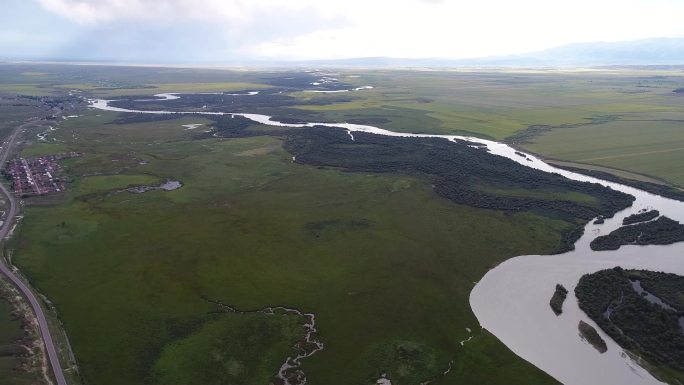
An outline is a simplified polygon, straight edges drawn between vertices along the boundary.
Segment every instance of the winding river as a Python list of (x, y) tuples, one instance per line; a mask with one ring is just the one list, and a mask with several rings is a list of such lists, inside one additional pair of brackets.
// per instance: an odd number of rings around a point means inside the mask
[[(574, 295), (569, 295), (563, 307), (563, 314), (557, 317), (549, 308), (549, 301), (557, 283), (563, 284), (572, 293), (581, 275), (616, 266), (669, 272), (684, 275), (684, 243), (665, 246), (624, 246), (615, 251), (592, 251), (589, 247), (590, 240), (621, 227), (623, 218), (645, 208), (652, 208), (677, 221), (684, 222), (684, 202), (666, 198), (631, 187), (556, 168), (529, 154), (524, 154), (503, 143), (465, 136), (400, 133), (371, 126), (346, 123), (308, 123), (294, 124), (275, 121), (269, 115), (222, 112), (193, 112), (132, 110), (110, 106), (110, 100), (90, 100), (90, 106), (98, 109), (117, 112), (156, 114), (187, 114), (240, 116), (265, 125), (292, 127), (325, 126), (346, 129), (353, 140), (353, 131), (400, 137), (433, 137), (474, 142), (486, 147), (490, 153), (508, 158), (525, 166), (548, 172), (560, 174), (572, 180), (593, 182), (633, 195), (636, 199), (631, 207), (620, 212), (600, 225), (587, 224), (583, 237), (576, 242), (574, 251), (559, 255), (526, 255), (509, 259), (489, 271), (474, 287), (470, 296), (470, 304), (481, 326), (491, 332), (515, 353), (567, 385), (640, 385), (661, 383), (636, 363), (590, 319), (579, 308)], [(608, 345), (608, 352), (601, 354), (578, 336), (577, 326), (581, 319), (595, 327)], [(169, 95), (179, 98), (178, 94), (161, 95), (158, 100), (170, 100)]]

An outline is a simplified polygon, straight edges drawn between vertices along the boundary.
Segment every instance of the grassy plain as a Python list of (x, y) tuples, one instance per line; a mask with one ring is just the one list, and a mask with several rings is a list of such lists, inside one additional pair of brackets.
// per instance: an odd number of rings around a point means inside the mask
[(59, 96), (73, 90), (85, 94), (106, 97), (114, 97), (124, 95), (149, 95), (166, 92), (201, 92), (224, 91), (247, 89), (261, 89), (270, 87), (249, 71), (235, 71), (177, 68), (151, 68), (123, 66), (116, 67), (106, 66), (48, 65), (37, 64), (29, 65), (1, 64), (0, 69), (0, 92), (13, 93), (35, 96)]
[(36, 102), (28, 100), (18, 100), (14, 98), (3, 98), (0, 93), (0, 137), (4, 138), (9, 135), (9, 134), (13, 128), (25, 122), (29, 119), (36, 117), (43, 117), (48, 114), (45, 108), (40, 108)]
[(243, 82), (212, 82), (208, 83), (163, 83), (151, 85), (147, 84), (145, 87), (133, 86), (104, 87), (101, 85), (93, 83), (89, 83), (58, 85), (55, 87), (66, 89), (76, 89), (84, 91), (88, 91), (94, 95), (101, 97), (114, 97), (126, 95), (150, 95), (151, 91), (155, 93), (174, 92), (183, 92), (187, 93), (198, 92), (209, 92), (246, 90), (256, 90), (268, 88), (268, 85), (262, 84)]
[(112, 85), (93, 83), (55, 84), (46, 85), (26, 84), (0, 84), (0, 92), (21, 94), (35, 96), (56, 96), (72, 90), (84, 91), (92, 95), (100, 97), (116, 97), (126, 95), (149, 95), (153, 93), (178, 92), (202, 92), (243, 90), (247, 89), (252, 90), (267, 88), (267, 85), (254, 83), (240, 82), (214, 82), (210, 83), (165, 83), (150, 85)]
[[(610, 70), (594, 71), (494, 71), (488, 72), (446, 71), (426, 72), (378, 71), (365, 73), (356, 81), (360, 84), (373, 84), (376, 88), (358, 95), (359, 99), (351, 102), (320, 106), (299, 106), (303, 110), (319, 112), (331, 120), (345, 120), (363, 118), (390, 118), (388, 122), (376, 124), (386, 128), (401, 131), (471, 135), (499, 140), (509, 140), (535, 126), (546, 126), (544, 132), (513, 142), (525, 149), (550, 158), (578, 163), (580, 167), (593, 168), (597, 166), (608, 167), (610, 172), (619, 176), (641, 179), (638, 174), (644, 174), (671, 184), (684, 186), (684, 176), (679, 167), (684, 161), (684, 131), (681, 124), (684, 120), (684, 97), (671, 91), (684, 85), (684, 75), (678, 71), (641, 71), (630, 69)], [(327, 97), (314, 94), (301, 93), (302, 101)]]
[[(684, 85), (684, 76), (678, 69), (622, 69), (607, 68), (598, 70), (500, 70), (478, 71), (462, 69), (449, 71), (349, 70), (334, 72), (339, 81), (355, 86), (374, 85), (375, 89), (346, 94), (348, 100), (321, 105), (310, 103), (330, 100), (338, 95), (303, 92), (292, 93), (302, 104), (289, 109), (305, 113), (305, 119), (341, 121), (370, 119), (376, 125), (393, 130), (415, 132), (471, 135), (499, 140), (511, 140), (517, 145), (546, 157), (571, 162), (585, 168), (607, 167), (614, 175), (638, 178), (643, 174), (674, 185), (684, 186), (684, 177), (678, 169), (684, 158), (681, 142), (684, 136), (677, 126), (684, 120), (683, 97), (671, 91)], [(76, 89), (84, 94), (105, 97), (118, 97), (124, 95), (147, 95), (163, 92), (207, 92), (271, 88), (274, 79), (285, 77), (286, 72), (231, 71), (170, 68), (154, 69), (127, 67), (30, 66), (4, 65), (0, 69), (0, 91), (39, 95), (63, 94), (67, 89)], [(547, 127), (520, 140), (517, 136), (535, 126)]]
[[(220, 384), (219, 375), (233, 375), (234, 382), (258, 381), (279, 368), (297, 331), (290, 318), (274, 319), (221, 313), (204, 298), (220, 300), (245, 311), (281, 304), (314, 313), (326, 349), (305, 360), (303, 367), (311, 384), (373, 384), (383, 370), (390, 372), (394, 385), (415, 384), (445, 370), (453, 359), (453, 370), (436, 384), (549, 384), (555, 381), (517, 357), (486, 331), (480, 330), (467, 302), (471, 288), (490, 267), (519, 254), (545, 253), (555, 248), (569, 223), (530, 213), (513, 214), (458, 205), (437, 196), (425, 180), (407, 175), (354, 173), (295, 164), (277, 136), (198, 140), (193, 136), (204, 127), (186, 131), (184, 124), (212, 122), (192, 117), (145, 123), (111, 124), (118, 114), (90, 110), (81, 117), (61, 122), (48, 143), (34, 143), (23, 150), (25, 156), (74, 150), (85, 156), (64, 162), (72, 183), (61, 201), (30, 201), (14, 242), (15, 260), (35, 285), (55, 303), (68, 332), (86, 383), (102, 385), (187, 383)], [(679, 78), (652, 73), (466, 72), (366, 71), (357, 78), (340, 77), (342, 81), (377, 88), (347, 95), (352, 99), (322, 106), (305, 103), (333, 98), (325, 94), (293, 93), (298, 103), (289, 110), (311, 113), (318, 120), (372, 119), (380, 127), (413, 132), (468, 134), (505, 140), (535, 124), (551, 126), (548, 132), (530, 138), (533, 151), (581, 162), (589, 158), (626, 155), (635, 152), (635, 143), (654, 151), (672, 148), (649, 138), (637, 125), (623, 129), (624, 116), (661, 120), (678, 113), (678, 102), (666, 92)], [(162, 92), (227, 90), (267, 85), (266, 78), (283, 74), (176, 69), (92, 68), (79, 72), (73, 68), (41, 66), (31, 71), (0, 71), (0, 89), (30, 84), (38, 92), (63, 93), (74, 86), (87, 95), (136, 95)], [(179, 179), (184, 186), (176, 191), (139, 194), (116, 192), (132, 185), (156, 183), (167, 178)], [(671, 170), (679, 152), (672, 150), (672, 159), (646, 169), (636, 160), (627, 169), (659, 176)], [(678, 141), (676, 124), (657, 123), (654, 133)], [(502, 187), (494, 193), (510, 196), (545, 194)], [(595, 148), (578, 140), (564, 143), (578, 129)], [(560, 193), (556, 198), (588, 202), (589, 197)], [(609, 123), (584, 125), (592, 119), (620, 115)], [(617, 168), (616, 160), (600, 159), (596, 163)]]
[(678, 186), (684, 186), (684, 170), (681, 166), (684, 162), (684, 111), (676, 119), (669, 113), (667, 119), (656, 119), (652, 117), (639, 117), (611, 122), (597, 126), (588, 126), (555, 130), (534, 139), (534, 143), (524, 146), (528, 149), (556, 159), (565, 159), (584, 164), (592, 164), (654, 176)]
[[(439, 383), (509, 383), (512, 377), (524, 383), (553, 383), (551, 379), (516, 357), (488, 333), (479, 330), (467, 303), (471, 287), (488, 268), (515, 254), (550, 251), (567, 223), (529, 214), (512, 215), (461, 206), (437, 197), (426, 183), (408, 176), (349, 173), (294, 164), (280, 146), (280, 140), (272, 137), (191, 140), (192, 133), (180, 127), (190, 118), (132, 125), (107, 124), (116, 114), (91, 111), (81, 118), (67, 120), (53, 134), (59, 143), (28, 147), (27, 151), (51, 153), (50, 145), (84, 152), (84, 157), (67, 162), (68, 172), (75, 179), (65, 203), (50, 207), (30, 204), (16, 242), (18, 263), (41, 292), (47, 293), (56, 305), (68, 331), (86, 383), (106, 384), (159, 383), (189, 375), (179, 367), (200, 370), (207, 362), (188, 358), (187, 351), (199, 355), (212, 353), (202, 341), (235, 329), (216, 325), (215, 307), (202, 298), (219, 299), (246, 311), (280, 303), (314, 313), (326, 348), (303, 363), (311, 383), (370, 384), (380, 375), (378, 362), (393, 373), (396, 384), (407, 384), (445, 370), (453, 358), (456, 369)], [(175, 177), (185, 184), (180, 190), (142, 194), (111, 193), (131, 184), (167, 178)], [(246, 354), (284, 358), (283, 341), (261, 344)], [(263, 335), (251, 322), (229, 320), (249, 342)], [(244, 373), (276, 373), (279, 361), (274, 358), (262, 367)], [(408, 345), (417, 354), (397, 369), (397, 361)], [(117, 171), (118, 176), (80, 176), (86, 174)], [(459, 343), (473, 334), (474, 338), (462, 347)]]
[[(564, 125), (581, 124), (592, 118), (609, 114), (643, 112), (654, 112), (676, 110), (669, 97), (674, 85), (681, 84), (677, 73), (663, 80), (661, 74), (632, 72), (626, 71), (616, 73), (605, 71), (588, 72), (512, 71), (470, 72), (456, 69), (455, 71), (378, 71), (363, 73), (361, 77), (353, 80), (359, 84), (373, 84), (376, 88), (358, 95), (360, 100), (339, 105), (319, 106), (301, 106), (302, 109), (321, 111), (343, 111), (348, 116), (357, 113), (365, 115), (376, 113), (382, 117), (382, 110), (388, 111), (405, 109), (412, 111), (413, 115), (427, 115), (436, 121), (422, 126), (404, 126), (403, 130), (416, 129), (422, 132), (458, 133), (466, 131), (476, 135), (502, 140), (532, 125)], [(318, 94), (304, 93), (303, 97), (310, 99), (327, 97)]]
[(223, 314), (208, 322), (190, 336), (165, 347), (153, 370), (153, 382), (163, 384), (175, 384), (198, 385), (228, 383), (238, 385), (267, 384), (272, 380), (274, 373), (273, 368), (277, 368), (284, 362), (283, 357), (289, 356), (293, 345), (304, 338), (304, 333), (297, 317), (292, 315), (236, 314)]

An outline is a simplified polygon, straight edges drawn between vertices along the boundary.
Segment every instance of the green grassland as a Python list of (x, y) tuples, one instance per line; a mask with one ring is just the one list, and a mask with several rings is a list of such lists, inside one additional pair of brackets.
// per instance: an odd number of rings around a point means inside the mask
[(0, 84), (0, 92), (5, 93), (26, 95), (33, 96), (50, 96), (59, 94), (62, 92), (54, 91), (50, 88), (44, 87), (39, 86), (35, 84), (21, 84), (13, 83), (11, 84)]
[[(352, 99), (323, 105), (310, 103), (331, 101), (336, 95), (301, 92), (292, 93), (302, 104), (288, 109), (305, 114), (305, 119), (324, 121), (375, 120), (374, 125), (398, 131), (470, 135), (499, 140), (510, 140), (518, 146), (546, 157), (569, 162), (588, 169), (603, 167), (615, 175), (638, 179), (643, 175), (680, 187), (684, 185), (684, 177), (677, 168), (684, 160), (684, 152), (681, 148), (682, 136), (677, 126), (683, 120), (682, 97), (671, 91), (684, 85), (682, 71), (658, 69), (544, 70), (460, 70), (423, 71), (387, 70), (339, 71), (338, 79), (353, 86), (374, 85), (375, 89), (345, 94)], [(127, 95), (148, 95), (164, 92), (204, 92), (272, 88), (272, 79), (287, 73), (204, 69), (115, 67), (97, 66), (2, 65), (0, 69), (0, 91), (37, 95), (61, 95), (74, 88), (87, 96), (116, 97)], [(528, 132), (528, 127), (546, 126), (541, 133)], [(517, 136), (528, 133), (521, 141)]]
[(124, 95), (147, 95), (166, 92), (204, 92), (267, 88), (269, 85), (259, 80), (258, 74), (248, 71), (233, 71), (209, 69), (165, 68), (152, 68), (123, 66), (114, 67), (109, 66), (48, 65), (40, 64), (1, 64), (0, 69), (0, 92), (37, 96), (54, 96), (63, 95), (72, 90), (89, 96), (112, 97)]
[(112, 85), (93, 83), (55, 84), (44, 85), (28, 84), (0, 84), (0, 92), (21, 94), (35, 96), (55, 96), (63, 94), (70, 91), (76, 90), (81, 92), (85, 91), (90, 95), (101, 97), (114, 97), (126, 95), (149, 95), (153, 93), (178, 92), (209, 92), (239, 90), (247, 89), (251, 90), (267, 88), (269, 85), (244, 82), (212, 82), (210, 83), (165, 83), (134, 85)]
[[(454, 359), (454, 370), (438, 384), (492, 383), (553, 384), (553, 380), (514, 355), (492, 336), (479, 329), (467, 301), (472, 286), (491, 266), (518, 254), (547, 252), (555, 247), (568, 223), (532, 214), (505, 215), (500, 212), (457, 205), (435, 195), (428, 184), (408, 176), (340, 172), (295, 164), (274, 137), (190, 140), (191, 133), (179, 126), (191, 118), (130, 125), (105, 124), (117, 115), (90, 110), (84, 117), (65, 121), (53, 134), (58, 141), (55, 150), (69, 149), (84, 152), (84, 157), (65, 162), (73, 182), (64, 202), (51, 206), (30, 204), (13, 247), (17, 248), (15, 260), (36, 286), (55, 303), (68, 332), (87, 384), (167, 384), (194, 376), (204, 384), (221, 383), (212, 373), (234, 373), (236, 383), (249, 383), (274, 374), (284, 360), (296, 329), (290, 319), (244, 319), (242, 315), (216, 315), (216, 307), (202, 298), (218, 299), (245, 311), (280, 304), (315, 313), (325, 349), (303, 362), (310, 384), (371, 384), (386, 370), (397, 384), (412, 384), (443, 372)], [(132, 184), (148, 183), (170, 177), (183, 181), (184, 187), (170, 192), (155, 191), (142, 194), (112, 193)], [(227, 358), (220, 367), (211, 358), (218, 351)], [(41, 144), (40, 152), (50, 153), (50, 144)], [(119, 174), (82, 177), (97, 172)], [(459, 343), (473, 334), (474, 338), (464, 346)]]
[[(59, 199), (29, 199), (14, 243), (16, 262), (39, 291), (54, 301), (72, 343), (85, 383), (103, 385), (202, 383), (218, 384), (228, 376), (233, 383), (266, 383), (289, 354), (301, 330), (292, 318), (226, 313), (206, 299), (218, 300), (245, 311), (281, 304), (316, 314), (317, 326), (326, 349), (305, 360), (303, 366), (311, 384), (372, 384), (385, 371), (396, 385), (416, 384), (440, 374), (453, 362), (449, 375), (437, 378), (435, 384), (551, 384), (554, 380), (510, 352), (497, 338), (480, 329), (467, 301), (471, 288), (493, 266), (515, 255), (551, 252), (572, 224), (531, 212), (514, 214), (459, 205), (435, 195), (428, 181), (416, 176), (354, 172), (295, 164), (277, 136), (197, 140), (195, 136), (203, 127), (188, 131), (181, 125), (212, 122), (191, 116), (145, 123), (113, 124), (116, 113), (88, 110), (82, 117), (60, 122), (49, 143), (31, 143), (21, 151), (26, 156), (78, 150), (84, 156), (63, 162), (70, 180), (69, 191)], [(399, 131), (474, 135), (502, 140), (527, 131), (528, 126), (550, 126), (520, 145), (546, 156), (628, 170), (670, 180), (676, 179), (679, 99), (669, 94), (680, 78), (656, 72), (588, 73), (428, 71), (377, 71), (360, 72), (361, 78), (340, 78), (354, 85), (372, 84), (376, 88), (347, 94), (353, 99), (325, 105), (309, 105), (311, 101), (333, 100), (331, 95), (300, 92), (291, 94), (298, 102), (290, 111), (306, 113), (320, 121), (377, 120), (372, 124)], [(30, 85), (34, 91), (62, 95), (74, 87), (91, 96), (149, 95), (161, 92), (187, 92), (250, 89), (272, 86), (263, 73), (235, 71), (58, 66), (11, 69), (0, 65), (0, 89)], [(497, 195), (594, 203), (594, 196), (558, 191), (512, 189), (503, 185), (482, 187)], [(182, 181), (182, 189), (134, 194), (118, 191), (133, 185), (156, 184), (170, 177)], [(251, 132), (266, 131), (264, 126), (253, 126)], [(653, 131), (645, 134), (641, 121)]]
[[(684, 186), (684, 176), (678, 166), (684, 162), (683, 97), (671, 91), (684, 83), (681, 72), (666, 72), (623, 70), (589, 72), (572, 72), (532, 71), (475, 73), (460, 71), (415, 72), (379, 71), (365, 73), (355, 82), (375, 85), (375, 89), (354, 94), (360, 99), (351, 102), (320, 106), (299, 106), (304, 110), (317, 112), (336, 121), (365, 117), (388, 118), (389, 122), (376, 124), (385, 128), (401, 131), (472, 135), (499, 140), (506, 140), (526, 131), (529, 126), (546, 126), (547, 130), (540, 135), (531, 135), (517, 145), (546, 157), (579, 163), (580, 167), (593, 168), (597, 166), (606, 167), (615, 175), (638, 179), (644, 174), (674, 185)], [(302, 101), (327, 97), (301, 93)]]
[[(684, 186), (684, 171), (681, 166), (684, 162), (684, 128), (682, 121), (671, 117), (664, 119), (637, 116), (630, 119), (620, 120), (596, 126), (588, 126), (555, 130), (534, 139), (534, 143), (524, 146), (530, 150), (557, 159), (562, 159), (585, 164), (591, 164), (630, 171), (656, 177), (678, 186)], [(684, 118), (683, 112), (680, 118)]]
[[(619, 113), (650, 112), (666, 111), (676, 109), (668, 100), (674, 85), (684, 82), (676, 77), (665, 82), (647, 81), (656, 75), (626, 72), (615, 75), (605, 72), (583, 73), (529, 72), (485, 72), (445, 71), (423, 72), (393, 71), (375, 71), (362, 74), (361, 78), (353, 79), (358, 84), (373, 84), (375, 89), (354, 94), (361, 99), (352, 103), (324, 106), (301, 106), (302, 109), (318, 111), (340, 111), (349, 116), (355, 113), (368, 114), (375, 109), (378, 116), (383, 116), (381, 110), (404, 109), (411, 110), (413, 114), (426, 115), (439, 121), (437, 125), (405, 126), (404, 130), (415, 129), (420, 132), (441, 133), (457, 133), (466, 132), (499, 140), (504, 139), (532, 125), (549, 125), (580, 124), (593, 117)], [(303, 98), (326, 98), (315, 94), (305, 94)], [(645, 84), (652, 84), (654, 88), (645, 88)]]
[(186, 93), (201, 92), (233, 91), (240, 90), (255, 90), (268, 88), (268, 85), (262, 84), (243, 82), (211, 82), (209, 83), (159, 83), (152, 85), (147, 84), (143, 87), (139, 86), (137, 87), (124, 85), (115, 87), (104, 87), (101, 85), (89, 83), (57, 85), (56, 88), (71, 89), (75, 89), (83, 91), (88, 91), (96, 96), (103, 97), (115, 97), (125, 95), (149, 95), (152, 91), (153, 93), (176, 92)]
[(29, 119), (36, 117), (44, 117), (47, 113), (46, 109), (41, 108), (34, 102), (25, 100), (5, 99), (0, 94), (0, 137), (4, 138), (8, 135), (14, 127), (25, 122)]
[(165, 347), (153, 370), (153, 382), (161, 384), (175, 384), (198, 385), (227, 383), (239, 385), (268, 384), (274, 376), (274, 369), (283, 364), (283, 357), (288, 356), (293, 345), (305, 336), (296, 316), (287, 315), (238, 314), (224, 314), (208, 322), (190, 336)]

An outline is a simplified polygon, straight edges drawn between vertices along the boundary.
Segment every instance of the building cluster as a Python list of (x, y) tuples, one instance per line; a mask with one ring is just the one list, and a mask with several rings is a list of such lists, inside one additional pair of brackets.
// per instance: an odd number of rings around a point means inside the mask
[(65, 190), (65, 182), (59, 178), (60, 166), (57, 162), (63, 159), (71, 158), (80, 156), (81, 154), (74, 152), (52, 155), (48, 155), (32, 158), (17, 158), (9, 162), (8, 166), (7, 173), (13, 181), (12, 185), (15, 195), (19, 197), (39, 196), (61, 192)]

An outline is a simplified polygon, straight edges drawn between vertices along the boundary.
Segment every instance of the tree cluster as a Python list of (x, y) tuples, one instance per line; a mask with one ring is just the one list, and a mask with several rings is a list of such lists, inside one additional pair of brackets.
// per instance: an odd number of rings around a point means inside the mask
[(604, 340), (600, 336), (594, 327), (585, 322), (580, 320), (578, 327), (579, 332), (582, 337), (601, 353), (605, 353), (607, 350), (607, 346)]
[(616, 250), (625, 245), (660, 245), (676, 243), (684, 240), (684, 225), (667, 217), (663, 216), (655, 220), (648, 222), (643, 222), (621, 227), (607, 235), (596, 237), (590, 244), (591, 249), (596, 251), (607, 250)]
[[(580, 280), (575, 289), (575, 294), (578, 300), (579, 307), (622, 347), (642, 355), (654, 363), (667, 365), (677, 370), (684, 370), (684, 334), (678, 320), (684, 315), (684, 309), (670, 310), (648, 301), (633, 288), (630, 279), (637, 274), (650, 274), (650, 280), (662, 282), (670, 286), (673, 279), (681, 284), (682, 277), (661, 273), (638, 271), (626, 271), (616, 266), (616, 268), (585, 275)], [(680, 286), (679, 296), (684, 296)]]
[(638, 180), (622, 178), (612, 174), (605, 172), (594, 170), (582, 169), (573, 167), (554, 165), (557, 167), (585, 175), (630, 186), (655, 194), (672, 199), (679, 200), (684, 200), (684, 192), (676, 188), (667, 185), (641, 181)]
[[(463, 141), (454, 142), (441, 138), (412, 138), (377, 135), (361, 132), (354, 133), (354, 140), (343, 130), (316, 127), (290, 131), (285, 142), (285, 149), (296, 156), (297, 162), (317, 166), (331, 166), (359, 172), (398, 173), (415, 175), (428, 180), (436, 193), (454, 202), (474, 207), (513, 212), (533, 212), (577, 224), (582, 224), (599, 215), (610, 217), (616, 212), (630, 206), (634, 197), (593, 183), (573, 181), (556, 174), (546, 173), (520, 164), (504, 157), (492, 155), (484, 149)], [(598, 197), (599, 205), (558, 198), (562, 193), (576, 192)], [(559, 252), (569, 250), (582, 233), (580, 225), (565, 233)], [(520, 194), (498, 193), (502, 191), (524, 191)]]
[(563, 285), (557, 284), (553, 295), (550, 301), (550, 306), (554, 313), (558, 315), (562, 314), (562, 307), (564, 302), (567, 297), (568, 291)]
[(658, 210), (648, 210), (650, 211), (645, 211), (637, 214), (633, 214), (623, 219), (623, 225), (628, 225), (643, 222), (649, 221), (658, 217), (660, 214)]

